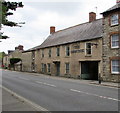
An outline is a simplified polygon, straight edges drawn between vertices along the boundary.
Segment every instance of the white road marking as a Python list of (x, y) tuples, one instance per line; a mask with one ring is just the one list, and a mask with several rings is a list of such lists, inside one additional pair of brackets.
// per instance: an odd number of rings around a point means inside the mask
[(46, 111), (50, 113), (48, 110), (33, 102), (21, 96), (14, 92), (3, 86), (2, 87), (2, 88), (15, 96), (24, 101), (35, 108), (37, 111)]
[(94, 96), (106, 99), (117, 101), (120, 101), (120, 100), (114, 98), (102, 96), (95, 94), (90, 93), (77, 90), (73, 89), (70, 89), (71, 91), (81, 93)]
[(55, 85), (46, 83), (44, 82), (36, 81), (36, 83), (37, 83), (49, 86), (53, 87), (57, 87)]
[(52, 87), (56, 87), (56, 86), (52, 84), (44, 83), (44, 85), (51, 86)]
[(37, 81), (35, 81), (36, 83), (43, 84), (43, 82)]
[[(87, 82), (75, 80), (70, 79), (66, 78), (63, 78), (52, 76), (45, 75), (47, 76), (35, 73), (31, 73), (25, 72), (24, 73), (31, 75), (37, 75), (47, 77), (45, 78), (57, 79), (66, 81), (67, 80), (74, 82), (81, 83), (83, 84), (96, 86), (110, 88), (119, 90), (117, 89), (120, 89), (120, 88), (115, 86), (111, 86), (107, 85), (109, 86), (102, 84), (95, 84), (91, 82)], [(6, 71), (10, 71), (8, 70), (3, 70)], [(24, 72), (19, 72), (19, 73), (23, 73)], [(0, 70), (2, 70), (1, 68)], [(14, 72), (14, 71), (13, 70), (13, 72)], [(118, 86), (119, 86), (119, 85), (118, 84)]]
[(31, 80), (23, 77), (22, 77), (17, 77), (23, 80)]

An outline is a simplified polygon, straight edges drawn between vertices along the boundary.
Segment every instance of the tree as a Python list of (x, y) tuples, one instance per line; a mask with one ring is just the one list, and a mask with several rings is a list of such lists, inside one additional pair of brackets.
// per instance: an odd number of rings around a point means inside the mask
[(3, 62), (3, 58), (6, 54), (4, 52), (0, 52), (0, 67), (4, 67)]
[(10, 58), (10, 64), (13, 65), (16, 63), (17, 63), (22, 60), (19, 58)]
[[(23, 6), (22, 2), (17, 2), (19, 3), (15, 2), (7, 2), (3, 0), (0, 0), (0, 31), (3, 25), (7, 26), (14, 27), (16, 26), (21, 27), (20, 23), (18, 23), (14, 22), (8, 20), (7, 17), (13, 15), (12, 11), (11, 13), (10, 10), (13, 11), (11, 10), (16, 11), (17, 8), (22, 7), (23, 7)], [(5, 39), (10, 38), (8, 36), (4, 36), (2, 32), (0, 32), (0, 39)], [(21, 24), (25, 24), (23, 23), (21, 23)]]
[(15, 64), (21, 61), (23, 61), (19, 58), (10, 58), (10, 66), (14, 68), (15, 71)]

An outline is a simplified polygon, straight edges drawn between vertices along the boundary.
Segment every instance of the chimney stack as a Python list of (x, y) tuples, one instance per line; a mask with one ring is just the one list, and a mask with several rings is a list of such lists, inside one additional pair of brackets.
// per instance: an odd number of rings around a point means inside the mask
[(119, 4), (120, 4), (120, 0), (116, 0), (116, 3)]
[(18, 50), (18, 47), (15, 47), (15, 50)]
[(20, 45), (19, 44), (18, 49), (23, 51), (23, 47), (24, 46)]
[(55, 33), (55, 28), (56, 27), (52, 26), (50, 28), (50, 34)]
[(97, 13), (91, 12), (89, 14), (89, 22), (92, 22), (96, 20), (96, 14)]

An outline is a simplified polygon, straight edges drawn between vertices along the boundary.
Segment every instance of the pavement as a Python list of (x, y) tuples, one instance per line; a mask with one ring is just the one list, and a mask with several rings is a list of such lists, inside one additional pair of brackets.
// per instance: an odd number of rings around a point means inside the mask
[[(2, 111), (34, 111), (31, 113), (41, 113), (37, 111), (39, 110), (37, 109), (33, 106), (31, 105), (23, 99), (19, 98), (19, 96), (15, 95), (13, 95), (15, 94), (11, 92), (6, 90), (6, 89), (3, 88), (3, 90), (0, 86), (0, 93), (2, 90), (2, 98), (1, 98), (0, 99), (0, 103), (1, 101), (2, 102), (2, 106)], [(86, 84), (96, 85), (101, 86), (111, 87), (120, 88), (120, 85), (118, 83), (108, 82), (104, 82), (102, 81), (100, 85), (98, 82), (98, 81), (80, 80), (75, 80), (79, 82), (80, 81)], [(56, 77), (54, 77), (52, 78), (58, 79), (60, 78)], [(62, 78), (62, 76), (60, 79), (68, 79), (66, 78)], [(67, 80), (73, 80), (71, 79), (67, 78), (69, 79)], [(0, 105), (1, 106), (1, 102), (0, 104)], [(1, 96), (0, 94), (0, 98)], [(0, 110), (1, 108), (1, 107), (0, 107)]]
[(32, 106), (28, 104), (28, 103), (23, 100), (19, 98), (13, 94), (9, 92), (3, 88), (4, 89), (0, 88), (1, 91), (2, 89), (2, 100), (1, 99), (0, 101), (2, 101), (2, 109), (3, 112), (8, 111), (36, 111), (31, 113), (36, 113), (37, 110)]
[[(87, 84), (89, 84), (93, 85), (91, 84), (101, 86), (106, 86), (111, 87), (120, 88), (120, 83), (110, 82), (101, 81), (101, 83), (98, 82), (100, 81), (94, 80), (86, 80), (78, 79), (68, 78), (62, 77), (50, 76), (50, 77), (61, 79), (66, 80), (66, 79), (69, 80), (77, 80), (75, 81)], [(48, 76), (50, 75), (42, 75), (44, 76)]]
[(98, 85), (103, 86), (113, 87), (120, 88), (120, 83), (107, 82), (102, 81), (100, 85), (98, 81), (93, 81), (91, 82), (90, 83), (90, 84), (94, 84)]

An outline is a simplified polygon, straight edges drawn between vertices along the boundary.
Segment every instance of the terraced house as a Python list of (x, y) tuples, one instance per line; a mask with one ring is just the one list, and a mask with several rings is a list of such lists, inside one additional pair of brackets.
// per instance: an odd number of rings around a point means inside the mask
[(65, 29), (59, 31), (55, 31), (55, 27), (54, 26), (50, 27), (50, 34), (48, 38), (39, 46), (35, 47), (36, 48), (31, 49), (32, 53), (35, 54), (34, 58), (35, 60), (36, 72), (52, 75), (57, 76), (61, 76), (77, 78), (88, 79), (94, 80), (98, 80), (98, 75), (101, 75), (102, 65), (102, 40), (103, 30), (102, 19), (100, 19), (96, 20), (96, 15), (94, 12), (90, 12), (92, 13), (89, 13), (89, 22), (81, 24)]
[(116, 5), (106, 11), (102, 13), (103, 15), (103, 25), (104, 29), (103, 38), (103, 76), (104, 80), (111, 81), (119, 81), (120, 83), (120, 0), (118, 0)]
[(56, 31), (54, 26), (50, 26), (50, 34), (46, 40), (40, 45), (23, 52), (22, 53), (22, 71), (29, 71), (51, 75), (56, 76), (60, 76), (76, 78), (83, 79), (93, 80), (97, 80), (100, 78), (106, 81), (120, 82), (120, 4), (119, 0), (117, 0), (117, 1), (116, 5), (101, 14), (104, 16), (100, 19), (96, 19), (96, 15), (94, 12), (90, 12), (89, 15), (89, 22), (88, 22), (74, 26), (58, 31)]
[[(13, 58), (18, 58), (23, 59), (22, 56), (22, 52), (24, 51), (23, 48), (25, 48), (21, 45), (20, 45), (16, 47), (15, 46), (15, 50), (8, 50), (8, 54), (4, 56), (6, 57), (3, 58), (3, 63), (6, 68), (10, 69), (10, 59)], [(22, 70), (21, 65), (22, 62), (20, 60), (20, 62), (16, 64), (15, 69), (15, 70), (20, 71)], [(13, 69), (12, 67), (11, 69)]]
[(120, 3), (118, 0), (116, 4), (116, 5), (106, 11), (102, 13), (103, 17), (102, 19), (97, 19), (96, 21), (96, 14), (93, 12), (89, 13), (89, 22), (78, 25), (65, 29), (59, 31), (55, 31), (55, 27), (54, 26), (50, 28), (50, 35), (41, 45), (34, 48), (33, 49), (35, 52), (35, 59), (36, 71), (40, 73), (43, 73), (58, 76), (72, 77), (77, 78), (94, 80), (98, 80), (99, 76), (105, 81), (110, 81), (119, 82), (120, 78), (120, 34), (119, 36), (120, 30)]

